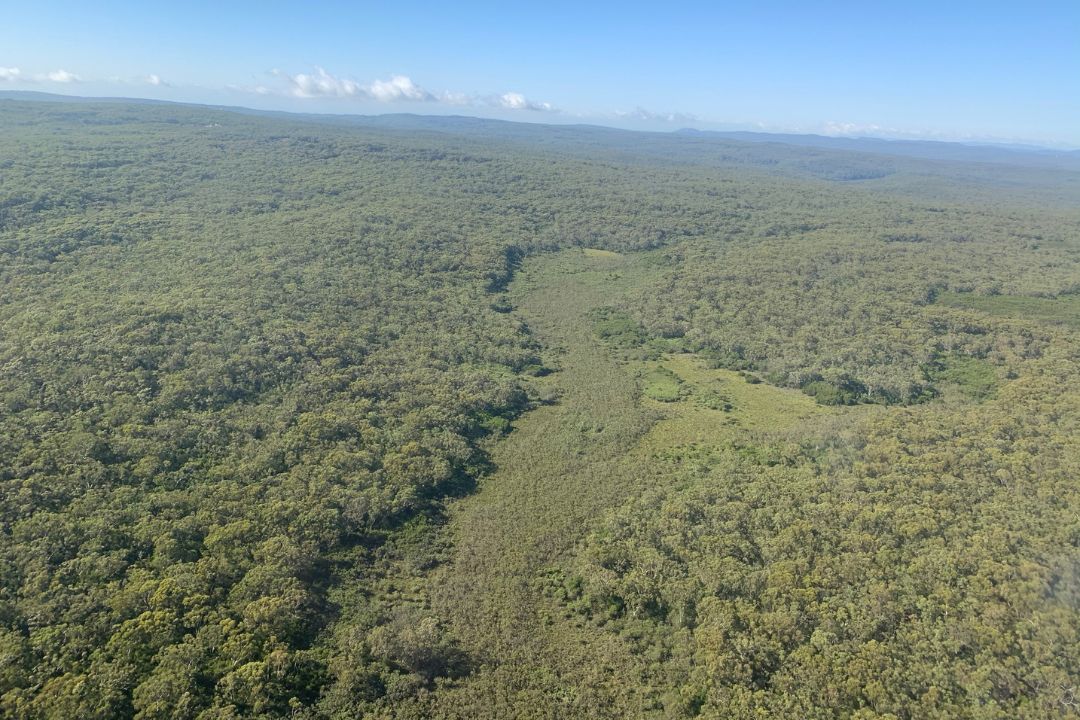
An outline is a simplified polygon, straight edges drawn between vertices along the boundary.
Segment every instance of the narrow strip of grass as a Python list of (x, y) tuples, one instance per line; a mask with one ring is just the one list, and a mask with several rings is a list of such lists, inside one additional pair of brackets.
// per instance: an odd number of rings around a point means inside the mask
[(975, 310), (997, 316), (1030, 320), (1043, 323), (1065, 325), (1080, 329), (1080, 295), (1064, 295), (1054, 298), (1050, 298), (1010, 295), (979, 295), (972, 293), (949, 293), (940, 293), (935, 300), (939, 305)]

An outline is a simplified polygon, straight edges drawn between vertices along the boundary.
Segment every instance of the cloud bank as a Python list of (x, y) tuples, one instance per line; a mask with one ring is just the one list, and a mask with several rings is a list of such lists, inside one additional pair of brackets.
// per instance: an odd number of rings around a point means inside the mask
[(77, 82), (81, 81), (81, 78), (75, 74), (63, 69), (59, 69), (40, 76), (40, 79), (46, 81), (65, 84)]
[(301, 73), (292, 75), (276, 69), (272, 71), (272, 74), (285, 80), (289, 86), (289, 94), (301, 98), (326, 97), (346, 97), (362, 95), (364, 91), (358, 82), (345, 79), (340, 79), (328, 73), (322, 68), (316, 68), (315, 73), (310, 75)]
[(48, 82), (66, 84), (73, 83), (81, 81), (81, 77), (64, 69), (59, 69), (51, 72), (38, 74), (30, 76), (23, 73), (19, 67), (4, 67), (0, 66), (0, 82), (15, 82), (19, 81), (32, 83), (39, 82)]
[(870, 135), (885, 132), (896, 132), (895, 130), (882, 127), (876, 124), (867, 124), (848, 122), (828, 121), (822, 125), (821, 130), (822, 134), (830, 136), (847, 136)]
[(615, 116), (621, 119), (649, 122), (661, 122), (666, 123), (689, 124), (698, 122), (699, 118), (691, 114), (675, 112), (656, 112), (640, 107), (638, 107), (631, 111), (616, 111)]
[[(386, 103), (438, 103), (459, 106), (484, 106), (510, 110), (522, 110), (540, 112), (555, 112), (556, 108), (551, 103), (534, 101), (517, 92), (509, 92), (492, 96), (479, 96), (447, 91), (431, 91), (421, 86), (405, 75), (395, 75), (386, 80), (378, 79), (366, 84), (352, 79), (337, 76), (320, 67), (316, 67), (313, 73), (302, 73), (292, 74), (276, 69), (270, 73), (284, 82), (286, 94), (298, 98), (349, 98)], [(269, 89), (260, 86), (249, 91), (267, 95)]]
[(388, 81), (376, 80), (366, 88), (369, 95), (380, 102), (411, 101), (432, 101), (437, 99), (433, 94), (416, 85), (408, 76), (394, 76)]
[(498, 105), (503, 108), (517, 110), (528, 110), (548, 112), (554, 110), (553, 106), (549, 103), (543, 102), (535, 102), (530, 100), (520, 93), (512, 92), (508, 92), (498, 97)]

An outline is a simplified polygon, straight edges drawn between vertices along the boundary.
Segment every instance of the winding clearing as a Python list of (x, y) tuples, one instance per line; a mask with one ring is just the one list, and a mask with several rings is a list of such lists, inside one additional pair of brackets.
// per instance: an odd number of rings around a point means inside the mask
[[(661, 466), (649, 463), (657, 451), (694, 442), (709, 442), (734, 433), (788, 425), (826, 412), (801, 393), (746, 383), (737, 373), (707, 369), (691, 355), (670, 355), (659, 361), (619, 361), (597, 335), (589, 311), (614, 304), (659, 271), (649, 254), (621, 255), (570, 251), (529, 261), (511, 286), (510, 296), (518, 312), (551, 355), (546, 362), (558, 371), (531, 381), (559, 400), (528, 412), (491, 451), (497, 471), (483, 479), (477, 493), (456, 503), (449, 525), (451, 560), (436, 571), (430, 604), (474, 663), (474, 671), (465, 678), (440, 685), (425, 701), (425, 713), (433, 717), (474, 717), (482, 712), (503, 717), (638, 717), (661, 712), (658, 678), (649, 678), (649, 664), (619, 638), (564, 608), (547, 589), (572, 560), (579, 541), (604, 513), (650, 485), (665, 481)], [(660, 403), (641, 394), (641, 383), (660, 365), (686, 387), (687, 399)], [(719, 395), (732, 401), (726, 410), (699, 400)], [(640, 681), (624, 682), (629, 673)]]

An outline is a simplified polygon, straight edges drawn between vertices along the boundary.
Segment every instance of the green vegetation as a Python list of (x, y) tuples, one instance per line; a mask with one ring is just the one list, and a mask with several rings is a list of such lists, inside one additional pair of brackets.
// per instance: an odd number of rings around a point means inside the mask
[(614, 346), (624, 348), (633, 348), (643, 344), (648, 340), (648, 336), (638, 322), (632, 318), (626, 313), (610, 307), (602, 307), (596, 309), (592, 314), (596, 334), (602, 339)]
[(940, 162), (676, 135), (415, 118), (285, 118), (173, 105), (31, 103), (0, 100), (0, 656), (0, 717), (43, 719), (633, 717), (637, 718), (1076, 718), (1080, 662), (1080, 325), (1080, 183), (1065, 169)]
[(1062, 294), (1054, 298), (1007, 295), (982, 295), (969, 292), (948, 292), (936, 296), (936, 303), (952, 307), (971, 309), (997, 316), (1080, 327), (1080, 294), (1069, 288), (1069, 294)]
[(993, 365), (984, 360), (976, 358), (958, 357), (947, 357), (931, 371), (931, 377), (937, 384), (950, 383), (958, 387), (961, 393), (975, 400), (982, 400), (995, 396), (999, 383), (997, 373)]
[(644, 386), (643, 391), (646, 397), (663, 402), (673, 402), (679, 400), (682, 396), (682, 382), (676, 374), (662, 366), (658, 366), (647, 371), (643, 379)]
[(599, 258), (614, 259), (619, 257), (618, 253), (612, 251), (595, 248), (584, 248), (582, 251), (585, 256), (591, 258)]

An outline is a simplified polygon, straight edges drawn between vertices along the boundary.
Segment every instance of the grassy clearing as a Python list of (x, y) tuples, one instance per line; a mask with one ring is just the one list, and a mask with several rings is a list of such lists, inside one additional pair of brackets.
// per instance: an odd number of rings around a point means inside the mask
[(613, 251), (595, 248), (585, 248), (581, 251), (587, 258), (598, 259), (617, 259), (622, 257), (621, 254)]
[(683, 395), (682, 382), (678, 375), (664, 367), (660, 366), (647, 371), (643, 377), (643, 392), (646, 397), (656, 401), (668, 403), (679, 401)]
[(513, 304), (545, 347), (557, 349), (544, 363), (560, 371), (530, 380), (534, 396), (559, 399), (533, 410), (517, 421), (513, 432), (494, 443), (492, 457), (497, 470), (482, 481), (478, 492), (454, 505), (446, 539), (452, 550), (450, 562), (435, 571), (430, 598), (419, 601), (438, 617), (473, 663), (470, 675), (447, 683), (409, 709), (434, 717), (469, 717), (484, 713), (505, 717), (645, 717), (662, 712), (654, 663), (633, 651), (633, 643), (584, 620), (560, 602), (582, 541), (605, 515), (640, 493), (674, 481), (662, 453), (691, 444), (722, 444), (788, 428), (802, 421), (840, 412), (821, 407), (800, 392), (747, 383), (738, 373), (711, 369), (693, 355), (669, 354), (658, 360), (626, 360), (618, 347), (597, 334), (597, 312), (654, 277), (661, 269), (647, 254), (613, 257), (567, 252), (528, 261), (509, 290)]
[(683, 445), (715, 445), (735, 441), (756, 442), (771, 434), (788, 431), (805, 422), (841, 415), (844, 411), (819, 405), (811, 398), (796, 390), (780, 388), (763, 383), (750, 384), (736, 371), (709, 368), (706, 362), (692, 354), (672, 354), (656, 364), (678, 377), (681, 396), (678, 402), (659, 402), (651, 398), (646, 388), (643, 404), (665, 414), (663, 420), (656, 423), (637, 449), (644, 456)]
[(692, 354), (671, 355), (664, 364), (692, 386), (695, 395), (713, 392), (728, 398), (733, 406), (731, 413), (740, 426), (751, 429), (780, 429), (789, 427), (799, 421), (822, 415), (833, 414), (830, 410), (819, 405), (798, 390), (780, 388), (764, 383), (750, 383), (737, 371), (709, 368), (704, 361)]
[(616, 683), (611, 664), (645, 673), (644, 665), (615, 639), (568, 613), (544, 589), (553, 568), (569, 563), (577, 542), (602, 513), (617, 506), (647, 478), (627, 468), (629, 455), (659, 416), (640, 402), (635, 370), (614, 360), (595, 332), (595, 311), (646, 279), (650, 271), (639, 258), (593, 257), (573, 251), (527, 261), (509, 290), (512, 302), (538, 339), (552, 352), (544, 363), (560, 371), (530, 380), (533, 396), (559, 399), (528, 412), (491, 451), (496, 471), (482, 480), (478, 492), (454, 505), (447, 533), (453, 549), (449, 563), (436, 571), (428, 604), (475, 665), (471, 675), (447, 684), (415, 710), (430, 716), (457, 717), (535, 715), (538, 708), (548, 708), (551, 716), (640, 716), (649, 683)]
[(973, 293), (942, 293), (935, 299), (938, 304), (953, 307), (976, 310), (997, 316), (1024, 319), (1047, 323), (1080, 327), (1080, 295), (1065, 295), (1054, 298), (1048, 298), (1012, 295), (977, 295)]

